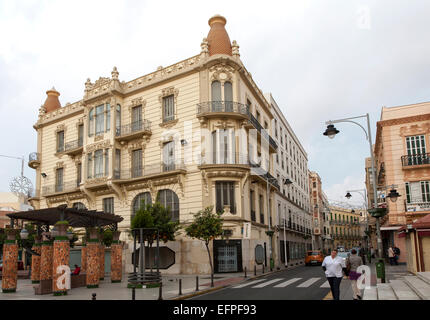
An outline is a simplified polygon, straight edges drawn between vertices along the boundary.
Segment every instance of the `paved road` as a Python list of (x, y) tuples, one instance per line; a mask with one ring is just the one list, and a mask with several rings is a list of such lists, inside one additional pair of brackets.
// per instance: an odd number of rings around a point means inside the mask
[(231, 286), (227, 288), (195, 297), (189, 300), (321, 300), (329, 293), (330, 289), (321, 266), (301, 266), (294, 269), (279, 272), (254, 280), (249, 280), (240, 284)]

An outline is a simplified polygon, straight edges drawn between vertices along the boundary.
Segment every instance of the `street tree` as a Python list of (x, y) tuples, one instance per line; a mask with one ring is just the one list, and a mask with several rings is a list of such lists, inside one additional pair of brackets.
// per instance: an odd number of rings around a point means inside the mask
[(212, 287), (213, 285), (213, 273), (214, 275), (213, 265), (209, 248), (210, 241), (223, 234), (222, 226), (223, 224), (223, 220), (221, 216), (223, 212), (213, 212), (213, 206), (211, 206), (199, 211), (194, 215), (194, 219), (192, 223), (185, 228), (186, 235), (192, 238), (195, 238), (203, 241), (206, 247), (208, 255), (210, 267), (211, 267), (211, 275)]

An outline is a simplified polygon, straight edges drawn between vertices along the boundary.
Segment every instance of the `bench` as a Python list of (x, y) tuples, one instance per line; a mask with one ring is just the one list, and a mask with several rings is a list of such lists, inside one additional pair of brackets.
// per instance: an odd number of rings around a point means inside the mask
[(38, 295), (49, 294), (53, 292), (53, 284), (52, 279), (48, 280), (41, 280), (39, 284), (34, 286), (33, 287), (35, 291), (35, 294)]
[(71, 288), (83, 287), (86, 286), (86, 273), (81, 273), (78, 275), (71, 275)]

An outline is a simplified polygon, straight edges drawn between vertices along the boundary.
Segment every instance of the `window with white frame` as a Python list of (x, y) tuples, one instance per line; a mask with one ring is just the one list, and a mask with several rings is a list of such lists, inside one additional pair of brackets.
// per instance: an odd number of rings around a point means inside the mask
[(112, 197), (108, 197), (110, 198), (104, 198), (103, 201), (103, 211), (106, 213), (114, 214), (114, 198)]
[(216, 212), (220, 212), (224, 210), (224, 206), (229, 206), (230, 208), (230, 212), (232, 213), (236, 213), (235, 198), (235, 185), (234, 181), (216, 181)]

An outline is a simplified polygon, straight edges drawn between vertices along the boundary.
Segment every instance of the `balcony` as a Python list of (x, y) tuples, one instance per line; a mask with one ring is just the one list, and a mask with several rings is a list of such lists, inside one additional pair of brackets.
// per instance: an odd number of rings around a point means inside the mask
[(64, 147), (64, 153), (71, 156), (76, 155), (82, 153), (83, 149), (83, 137), (82, 137), (77, 140), (71, 141), (72, 142), (67, 142)]
[(409, 203), (405, 200), (405, 211), (409, 213), (412, 212), (426, 212), (430, 211), (430, 202), (418, 201), (416, 201), (416, 200)]
[(143, 167), (132, 168), (127, 170), (114, 170), (113, 181), (119, 183), (126, 182), (132, 180), (136, 180), (155, 177), (160, 176), (171, 173), (185, 173), (186, 171), (185, 165), (182, 163), (173, 163), (169, 164), (161, 163), (157, 163), (159, 164), (150, 165)]
[(46, 186), (42, 187), (42, 195), (44, 196), (48, 196), (55, 195), (63, 193), (74, 192), (79, 190), (79, 186), (80, 182), (78, 180), (74, 180), (74, 181), (65, 182), (61, 184), (58, 184)]
[(40, 163), (40, 154), (35, 152), (31, 153), (30, 152), (29, 157), (28, 166), (31, 168), (35, 169), (39, 167)]
[(422, 153), (424, 154), (410, 155), (406, 155), (401, 157), (402, 165), (403, 169), (409, 169), (426, 168), (430, 167), (430, 153)]
[(209, 101), (197, 104), (197, 109), (196, 113), (198, 118), (209, 118), (226, 117), (236, 119), (247, 119), (249, 124), (253, 126), (269, 143), (269, 148), (271, 152), (276, 152), (278, 146), (274, 140), (261, 125), (257, 119), (249, 112), (249, 107), (246, 105), (241, 103), (230, 101)]
[(127, 141), (139, 138), (145, 136), (149, 136), (152, 134), (151, 129), (151, 122), (148, 120), (141, 120), (143, 121), (138, 121), (125, 125), (116, 128), (115, 137), (116, 140), (120, 142), (125, 141)]

